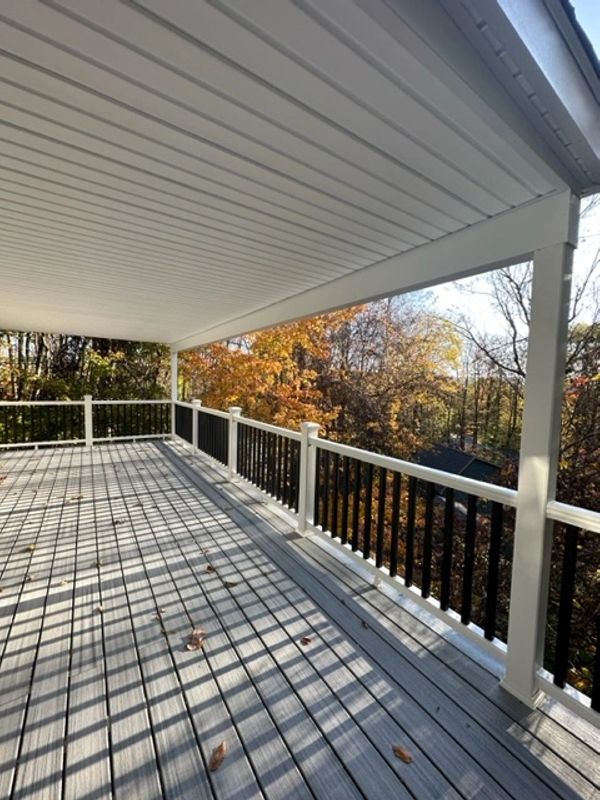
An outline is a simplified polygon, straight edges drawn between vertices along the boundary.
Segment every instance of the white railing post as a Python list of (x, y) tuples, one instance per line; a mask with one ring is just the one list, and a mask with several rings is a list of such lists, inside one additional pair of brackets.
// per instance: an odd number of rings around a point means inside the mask
[(85, 446), (90, 449), (93, 445), (93, 414), (92, 395), (86, 394), (84, 397), (84, 422), (85, 442)]
[(314, 505), (316, 458), (316, 440), (318, 440), (320, 426), (316, 423), (302, 422), (300, 429), (301, 434), (300, 451), (298, 514), (298, 532), (305, 533), (308, 523), (314, 523)]
[(174, 438), (176, 434), (175, 404), (178, 399), (178, 353), (175, 351), (171, 353), (171, 433)]
[(559, 455), (561, 411), (564, 381), (573, 247), (568, 243), (561, 243), (535, 252), (534, 269), (519, 474), (507, 647), (506, 671), (502, 686), (532, 708), (540, 697), (536, 671), (543, 663), (552, 537), (552, 523), (547, 517), (547, 503), (554, 499)]
[(230, 417), (229, 418), (228, 456), (228, 478), (231, 482), (237, 472), (238, 429), (238, 421), (241, 415), (242, 407), (233, 406), (228, 409)]
[(198, 450), (198, 411), (202, 405), (202, 400), (192, 400), (191, 402), (193, 407), (192, 414), (192, 442), (193, 454), (197, 454)]

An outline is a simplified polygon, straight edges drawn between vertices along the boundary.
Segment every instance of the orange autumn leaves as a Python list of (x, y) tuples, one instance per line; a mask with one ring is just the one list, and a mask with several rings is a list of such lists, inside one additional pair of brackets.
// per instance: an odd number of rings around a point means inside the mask
[(354, 308), (257, 332), (233, 341), (213, 344), (181, 356), (180, 372), (183, 377), (185, 395), (201, 398), (206, 406), (222, 409), (235, 405), (241, 406), (246, 416), (296, 428), (304, 420), (315, 418), (318, 408), (318, 420), (325, 424), (337, 415), (337, 409), (324, 410), (322, 394), (317, 385), (320, 364), (327, 364), (331, 358), (331, 334), (356, 316), (361, 308)]

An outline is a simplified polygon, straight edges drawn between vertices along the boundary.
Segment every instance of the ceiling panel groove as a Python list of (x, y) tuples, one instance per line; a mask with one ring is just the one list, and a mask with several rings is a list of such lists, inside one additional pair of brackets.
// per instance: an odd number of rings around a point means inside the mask
[[(110, 4), (90, 4), (85, 2), (69, 3), (49, 3), (53, 8), (57, 8), (82, 24), (89, 26), (123, 45), (131, 48), (131, 44), (116, 33), (118, 27), (115, 23), (116, 16), (110, 14)], [(363, 145), (379, 152), (391, 162), (395, 161), (405, 169), (436, 186), (442, 192), (448, 193), (448, 190), (410, 164), (403, 163), (394, 157), (392, 153), (375, 147), (372, 143), (353, 133), (353, 137)], [(153, 52), (137, 47), (136, 52), (170, 70), (174, 69), (172, 64), (162, 59), (157, 59)], [(351, 132), (339, 124), (331, 115), (319, 114), (320, 119), (347, 135)], [(257, 116), (254, 109), (243, 105), (238, 98), (220, 91), (219, 96), (235, 104)], [(288, 93), (284, 95), (278, 87), (271, 84), (266, 84), (271, 92), (285, 97), (287, 101), (299, 105), (297, 99)], [(278, 124), (281, 129), (286, 129), (280, 123), (263, 113), (262, 118), (273, 124)], [(305, 113), (314, 117), (316, 109), (303, 105)], [(208, 91), (215, 92), (214, 88), (202, 81), (196, 80), (196, 84), (206, 87)], [(256, 82), (259, 76), (244, 69), (244, 74)], [(90, 22), (90, 15), (102, 19), (104, 24), (95, 24)], [(188, 80), (192, 79), (190, 74), (178, 69), (176, 73)], [(205, 49), (205, 43), (194, 38), (194, 46)], [(229, 61), (230, 65), (239, 72), (242, 68), (238, 62)], [(137, 28), (132, 28), (129, 32), (129, 37), (138, 35)], [(462, 194), (454, 199), (463, 203), (467, 202)], [(328, 152), (335, 157), (340, 157), (337, 150)], [(430, 156), (438, 158), (439, 154), (431, 150)], [(164, 28), (165, 20), (161, 19), (157, 23)], [(397, 128), (397, 134), (402, 137), (405, 133)], [(312, 138), (310, 143), (319, 145), (319, 142)], [(110, 31), (106, 26), (113, 22)], [(295, 132), (288, 129), (288, 133), (292, 133), (297, 136)], [(305, 142), (310, 140), (305, 135)], [(283, 11), (283, 4), (279, 7)]]
[[(292, 236), (292, 241), (296, 238), (305, 245), (319, 247), (345, 253), (349, 256), (358, 255), (368, 258), (395, 252), (391, 250), (360, 247), (333, 235), (320, 235), (306, 226), (291, 224), (272, 216), (241, 207), (234, 212), (230, 207), (220, 208), (203, 201), (179, 195), (164, 188), (159, 188), (103, 171), (89, 170), (75, 162), (67, 161), (37, 152), (42, 158), (37, 161), (32, 160), (34, 151), (8, 141), (0, 135), (0, 140), (4, 145), (3, 150), (6, 161), (16, 171), (18, 166), (26, 174), (35, 174), (44, 175), (47, 171), (66, 180), (73, 180), (78, 183), (83, 182), (140, 198), (146, 197), (144, 191), (149, 192), (148, 199), (163, 198), (167, 197), (184, 204), (180, 206), (173, 202), (168, 203), (163, 199), (156, 201), (173, 210), (183, 209), (200, 214), (214, 214), (216, 219), (221, 214), (232, 218), (243, 229), (253, 223), (260, 225), (280, 237)], [(139, 190), (134, 193), (132, 186)], [(0, 154), (0, 160), (4, 157)]]
[[(52, 179), (44, 177), (44, 170), (39, 171), (38, 176), (5, 165), (4, 170), (7, 176), (4, 180), (7, 184), (27, 187), (54, 194), (68, 200), (80, 202), (106, 209), (117, 214), (121, 208), (127, 214), (137, 219), (153, 219), (155, 214), (160, 223), (178, 229), (211, 237), (218, 241), (224, 241), (245, 244), (251, 242), (251, 247), (262, 253), (272, 252), (290, 254), (293, 258), (312, 259), (317, 258), (319, 265), (325, 262), (349, 268), (363, 266), (374, 260), (357, 254), (341, 254), (337, 252), (329, 252), (330, 248), (316, 249), (292, 238), (271, 240), (270, 236), (243, 226), (235, 227), (215, 220), (208, 218), (208, 222), (201, 218), (201, 212), (180, 211), (181, 217), (174, 213), (175, 209), (163, 209), (131, 202), (121, 198), (118, 191), (113, 195), (88, 190)], [(172, 219), (190, 224), (188, 226), (173, 225)], [(135, 212), (139, 211), (148, 211), (149, 217)], [(27, 182), (38, 180), (44, 185)], [(225, 240), (218, 234), (226, 234)], [(145, 198), (146, 202), (152, 202), (149, 198)], [(0, 155), (0, 168), (3, 159)], [(269, 247), (268, 251), (262, 247)]]

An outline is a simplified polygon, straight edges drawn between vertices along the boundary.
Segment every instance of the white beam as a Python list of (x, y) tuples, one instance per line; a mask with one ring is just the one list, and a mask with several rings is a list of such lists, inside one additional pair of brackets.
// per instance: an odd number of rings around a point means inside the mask
[(415, 290), (530, 259), (535, 251), (563, 241), (576, 245), (576, 227), (572, 209), (578, 202), (568, 190), (550, 195), (404, 253), (397, 255), (265, 308), (258, 308), (244, 315), (215, 326), (199, 330), (171, 344), (172, 350), (179, 351), (293, 320), (392, 295)]
[(560, 425), (565, 365), (573, 248), (570, 243), (562, 243), (535, 252), (524, 411), (519, 470), (518, 501), (516, 519), (512, 575), (506, 673), (502, 685), (523, 702), (532, 706), (538, 701), (537, 668), (542, 667), (553, 525), (546, 513), (548, 501), (554, 499), (560, 440)]

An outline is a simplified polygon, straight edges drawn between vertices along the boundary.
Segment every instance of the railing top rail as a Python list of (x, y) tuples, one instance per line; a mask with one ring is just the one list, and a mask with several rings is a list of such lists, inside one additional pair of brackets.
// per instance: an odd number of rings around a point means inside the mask
[(260, 429), (279, 435), (284, 436), (292, 440), (299, 441), (301, 440), (301, 435), (299, 432), (289, 429), (262, 422), (244, 417), (239, 417), (238, 420), (239, 424), (244, 424), (248, 426)]
[(384, 456), (350, 446), (337, 443), (329, 440), (311, 437), (311, 443), (323, 449), (394, 471), (472, 495), (513, 507), (517, 506), (517, 494), (516, 490), (494, 485), (405, 461), (388, 456)]
[(84, 400), (79, 400), (73, 401), (69, 400), (59, 401), (51, 401), (0, 401), (0, 407), (7, 407), (40, 406), (51, 406), (74, 405), (84, 405)]
[(549, 518), (556, 521), (577, 527), (583, 530), (596, 533), (600, 533), (600, 513), (587, 509), (571, 505), (557, 501), (550, 501), (547, 505), (546, 513)]
[(192, 409), (194, 408), (193, 404), (183, 401), (176, 400), (178, 401), (174, 401), (174, 404), (183, 407), (187, 408)]
[(196, 409), (201, 413), (205, 413), (222, 418), (229, 418), (229, 413), (221, 410), (201, 406)]
[(92, 405), (130, 405), (134, 404), (138, 405), (155, 404), (170, 404), (172, 400), (166, 399), (153, 399), (143, 400), (139, 399), (131, 400), (94, 400), (92, 400)]

